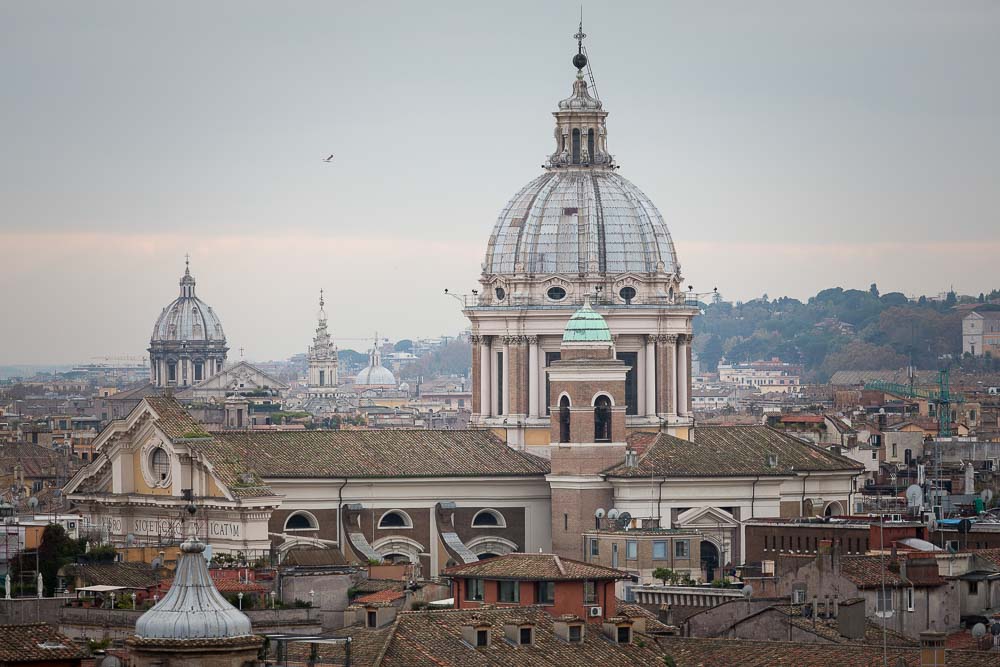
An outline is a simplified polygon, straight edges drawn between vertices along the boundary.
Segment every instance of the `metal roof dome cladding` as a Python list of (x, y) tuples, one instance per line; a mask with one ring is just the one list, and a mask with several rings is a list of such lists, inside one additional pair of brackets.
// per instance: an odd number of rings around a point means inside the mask
[(619, 273), (636, 272), (640, 273), (677, 272), (677, 260), (671, 236), (659, 212), (648, 197), (627, 179), (608, 169), (576, 170), (551, 170), (533, 180), (512, 198), (500, 215), (494, 227), (487, 250), (484, 268), (486, 274)]
[(225, 335), (219, 318), (210, 307), (195, 295), (195, 281), (187, 266), (180, 282), (180, 296), (163, 309), (154, 326), (151, 337), (151, 342), (168, 341), (212, 341), (225, 342)]
[(610, 330), (603, 316), (592, 308), (588, 297), (583, 306), (578, 309), (571, 317), (564, 330), (563, 342), (594, 343), (612, 343), (612, 338)]

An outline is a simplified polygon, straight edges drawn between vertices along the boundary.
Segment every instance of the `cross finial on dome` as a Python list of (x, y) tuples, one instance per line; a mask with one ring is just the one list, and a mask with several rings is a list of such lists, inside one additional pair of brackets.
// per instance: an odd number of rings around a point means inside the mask
[(574, 56), (572, 61), (574, 66), (581, 72), (587, 64), (587, 58), (583, 51), (582, 42), (586, 35), (583, 31), (582, 27), (583, 15), (583, 9), (581, 5), (580, 16), (580, 21), (578, 31), (574, 36), (578, 43), (578, 53)]
[(186, 252), (185, 257), (185, 275), (190, 275), (189, 265), (190, 261), (190, 254)]

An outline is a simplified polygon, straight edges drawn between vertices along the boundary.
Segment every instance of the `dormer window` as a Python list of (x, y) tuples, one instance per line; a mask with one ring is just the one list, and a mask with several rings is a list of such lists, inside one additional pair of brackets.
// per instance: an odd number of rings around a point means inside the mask
[(583, 628), (582, 624), (573, 624), (568, 626), (568, 641), (574, 643), (581, 643), (583, 639)]
[(519, 633), (519, 643), (522, 645), (531, 645), (533, 642), (534, 633), (533, 635), (533, 628), (529, 626), (520, 628)]
[(631, 643), (632, 633), (631, 625), (619, 625), (617, 627), (616, 640), (618, 644), (627, 644)]
[(476, 642), (475, 644), (477, 648), (483, 647), (487, 647), (489, 644), (489, 631), (485, 629), (477, 629), (476, 632)]

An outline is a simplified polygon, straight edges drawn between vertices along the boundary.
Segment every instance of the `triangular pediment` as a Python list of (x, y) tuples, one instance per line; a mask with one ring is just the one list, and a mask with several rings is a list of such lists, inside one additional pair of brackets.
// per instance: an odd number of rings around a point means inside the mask
[(739, 525), (739, 523), (732, 515), (725, 511), (714, 507), (696, 507), (685, 511), (679, 515), (674, 523), (680, 526), (688, 527), (693, 526), (714, 526), (716, 527), (720, 525), (731, 526)]
[(232, 366), (228, 367), (190, 388), (195, 391), (202, 390), (228, 390), (236, 388), (242, 391), (251, 391), (266, 388), (280, 390), (288, 389), (288, 385), (273, 377), (247, 362), (242, 361)]

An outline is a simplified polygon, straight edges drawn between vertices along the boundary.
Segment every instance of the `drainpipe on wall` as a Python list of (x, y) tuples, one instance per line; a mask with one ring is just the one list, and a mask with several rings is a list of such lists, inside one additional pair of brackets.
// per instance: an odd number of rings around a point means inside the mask
[(661, 510), (662, 496), (662, 487), (665, 482), (665, 478), (659, 482), (658, 488), (657, 511), (657, 524), (659, 528), (663, 529), (662, 522)]
[(337, 521), (337, 545), (343, 556), (343, 543), (341, 539), (342, 531), (342, 492), (348, 481), (345, 477), (343, 482), (338, 489)]
[(806, 483), (811, 473), (808, 470), (803, 478), (802, 490), (802, 494), (800, 502), (800, 517), (804, 517), (804, 504), (806, 492)]

